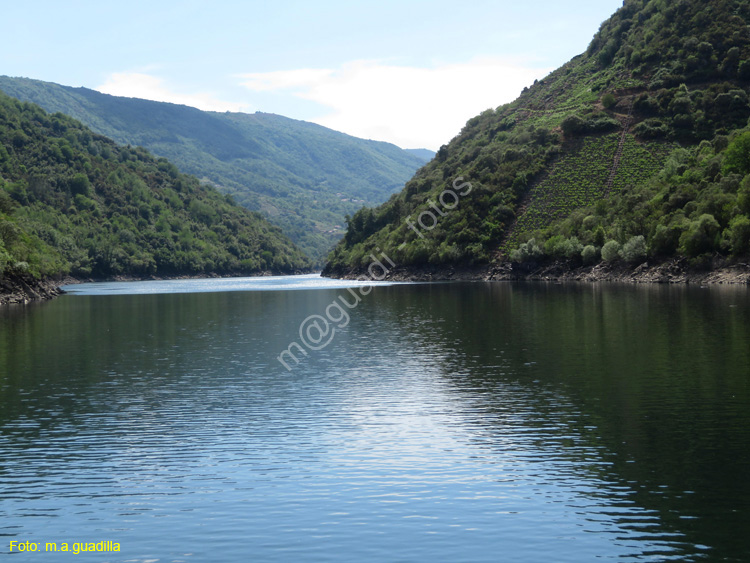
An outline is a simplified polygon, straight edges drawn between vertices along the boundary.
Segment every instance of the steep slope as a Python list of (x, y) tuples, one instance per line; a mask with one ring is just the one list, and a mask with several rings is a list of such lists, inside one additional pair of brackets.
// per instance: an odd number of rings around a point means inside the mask
[(380, 204), (396, 191), (433, 155), (425, 150), (405, 151), (391, 144), (355, 138), (314, 124), (270, 114), (213, 113), (179, 105), (105, 95), (85, 88), (75, 88), (29, 79), (0, 77), (0, 89), (13, 97), (38, 104), (48, 111), (65, 113), (81, 121), (97, 132), (123, 144), (145, 147), (157, 155), (167, 158), (186, 172), (212, 183), (222, 192), (230, 194), (245, 207), (262, 213), (282, 229), (310, 255), (320, 260), (341, 236), (344, 217), (365, 205)]
[(439, 150), (436, 159), (420, 170), (402, 191), (379, 208), (360, 211), (351, 218), (345, 237), (332, 254), (325, 272), (339, 276), (364, 270), (381, 251), (400, 269), (470, 267), (488, 268), (510, 260), (527, 268), (552, 259), (567, 261), (570, 267), (586, 262), (628, 260), (638, 264), (650, 256), (656, 259), (680, 256), (706, 266), (712, 257), (742, 256), (750, 252), (747, 203), (750, 166), (730, 164), (729, 153), (746, 159), (742, 133), (750, 116), (747, 91), (750, 78), (750, 1), (742, 0), (697, 1), (630, 0), (600, 28), (586, 52), (528, 88), (514, 102), (472, 118), (456, 138)]
[(165, 276), (211, 274), (249, 274), (267, 271), (291, 272), (311, 266), (307, 258), (275, 227), (194, 178), (180, 173), (167, 159), (157, 159), (141, 148), (121, 147), (62, 114), (50, 115), (36, 105), (19, 101), (0, 93), (0, 278), (26, 274), (38, 278), (67, 275), (79, 277), (142, 276)]

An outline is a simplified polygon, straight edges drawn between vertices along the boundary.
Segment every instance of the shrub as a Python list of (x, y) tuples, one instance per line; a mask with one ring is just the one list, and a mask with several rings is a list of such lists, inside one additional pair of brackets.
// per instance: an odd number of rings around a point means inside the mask
[(628, 262), (634, 263), (645, 259), (647, 255), (647, 250), (645, 240), (642, 235), (631, 237), (623, 246), (621, 252), (622, 257)]
[(584, 217), (581, 223), (582, 228), (588, 231), (594, 230), (599, 224), (599, 218), (594, 215), (588, 215)]
[(612, 62), (616, 54), (618, 49), (617, 43), (612, 37), (607, 43), (601, 50), (598, 55), (598, 59), (601, 66), (605, 67), (609, 66)]
[(611, 262), (617, 260), (620, 256), (621, 245), (615, 240), (611, 240), (606, 242), (602, 248), (601, 253), (603, 260), (607, 262)]
[(557, 246), (555, 250), (557, 255), (569, 259), (577, 259), (581, 257), (583, 246), (579, 241), (577, 237), (572, 237), (565, 240)]
[(729, 145), (725, 152), (724, 164), (723, 171), (725, 174), (734, 172), (744, 175), (750, 173), (750, 130), (739, 135), (729, 143)]
[(557, 247), (564, 241), (564, 237), (561, 235), (555, 235), (546, 241), (544, 245), (544, 252), (549, 256), (555, 256)]
[(543, 250), (539, 247), (534, 239), (531, 239), (526, 243), (521, 244), (518, 249), (512, 251), (510, 257), (513, 262), (518, 263), (532, 262), (540, 259), (544, 254)]
[(602, 98), (602, 104), (605, 109), (609, 109), (614, 106), (617, 102), (617, 100), (613, 94), (611, 93), (606, 93)]
[(596, 261), (598, 257), (598, 253), (596, 249), (593, 245), (588, 245), (583, 248), (581, 253), (581, 257), (584, 264), (592, 264)]
[(562, 122), (561, 127), (565, 135), (575, 135), (580, 134), (586, 131), (586, 123), (580, 116), (573, 114), (565, 118)]
[(29, 265), (28, 263), (24, 261), (19, 261), (21, 262), (15, 262), (13, 266), (13, 270), (18, 273), (28, 273), (29, 271)]
[(11, 261), (11, 257), (6, 251), (3, 244), (2, 239), (0, 239), (0, 275), (2, 275), (6, 269), (7, 265)]
[(737, 205), (741, 212), (747, 215), (750, 215), (750, 174), (743, 179), (743, 180), (738, 191), (737, 198)]
[(90, 181), (86, 175), (81, 173), (78, 173), (69, 180), (69, 187), (71, 194), (76, 195), (78, 194), (86, 196), (90, 193), (91, 189)]
[(0, 184), (0, 213), (6, 214), (10, 214), (14, 209), (16, 205), (7, 192), (3, 188)]
[(750, 218), (741, 215), (734, 218), (730, 223), (729, 229), (727, 231), (727, 237), (729, 241), (732, 254), (736, 256), (744, 255), (750, 253)]
[(668, 128), (664, 123), (657, 119), (647, 119), (634, 127), (633, 131), (636, 136), (646, 139), (664, 138), (669, 132)]
[(594, 243), (597, 247), (601, 247), (604, 245), (605, 241), (606, 234), (604, 228), (600, 225), (595, 229), (593, 237), (594, 239)]
[(615, 119), (605, 115), (601, 115), (590, 119), (586, 122), (585, 127), (587, 132), (596, 133), (611, 131), (620, 128), (621, 124)]
[(689, 227), (682, 235), (680, 239), (680, 249), (686, 256), (695, 257), (713, 251), (717, 246), (720, 227), (713, 215), (707, 214), (703, 214), (696, 220), (691, 222)]
[(682, 231), (679, 226), (675, 225), (668, 226), (664, 225), (658, 225), (651, 240), (651, 251), (653, 255), (669, 256), (674, 254), (678, 247), (680, 238)]

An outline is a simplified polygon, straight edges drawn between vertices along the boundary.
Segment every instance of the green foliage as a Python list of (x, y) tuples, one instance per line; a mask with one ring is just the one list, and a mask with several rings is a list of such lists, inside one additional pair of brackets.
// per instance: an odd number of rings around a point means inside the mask
[(686, 227), (679, 225), (670, 225), (658, 224), (655, 229), (654, 234), (651, 240), (651, 250), (654, 255), (665, 257), (674, 255), (679, 247), (679, 240)]
[[(176, 164), (182, 170), (205, 180), (249, 209), (261, 213), (278, 226), (313, 259), (320, 261), (342, 236), (345, 216), (365, 205), (379, 205), (402, 186), (433, 155), (428, 151), (406, 151), (388, 143), (358, 139), (314, 124), (260, 112), (253, 114), (204, 112), (186, 106), (104, 95), (92, 90), (68, 87), (29, 79), (0, 77), (0, 89), (22, 100), (37, 103), (48, 111), (70, 115), (95, 131), (125, 145), (140, 145)], [(90, 157), (99, 155), (107, 159), (111, 148), (87, 141), (80, 146)], [(71, 161), (71, 147), (64, 137), (48, 150), (57, 152), (59, 161)], [(177, 169), (168, 162), (160, 170), (165, 176), (176, 177)], [(58, 131), (67, 126), (61, 114), (57, 122)], [(26, 143), (25, 133), (18, 131), (18, 145)]]
[(13, 201), (8, 192), (3, 188), (4, 184), (0, 178), (0, 215), (11, 215), (16, 206)]
[(587, 245), (582, 249), (581, 256), (582, 260), (585, 265), (589, 265), (594, 263), (599, 259), (599, 254), (595, 246), (591, 245)]
[(636, 125), (634, 129), (634, 134), (643, 139), (659, 139), (666, 138), (669, 134), (669, 128), (660, 119), (647, 119)]
[[(579, 223), (566, 221), (577, 209), (593, 207), (607, 196), (605, 191), (608, 178), (611, 173), (612, 160), (617, 148), (620, 135), (611, 134), (601, 137), (586, 138), (571, 147), (549, 172), (547, 177), (529, 190), (528, 195), (529, 204), (518, 219), (515, 232), (506, 239), (503, 249), (508, 252), (518, 244), (518, 240), (547, 227), (567, 237), (572, 235), (585, 236), (585, 243), (601, 247), (605, 241), (605, 230), (597, 223), (589, 222), (589, 228), (584, 228), (584, 220)], [(614, 178), (609, 195), (618, 194), (625, 188), (637, 182), (644, 182), (657, 173), (666, 158), (668, 147), (661, 145), (644, 146), (629, 137), (624, 145), (619, 169)]]
[(3, 275), (7, 268), (8, 264), (12, 262), (12, 258), (8, 252), (6, 251), (2, 240), (0, 238), (0, 276)]
[(616, 120), (604, 114), (597, 114), (593, 113), (587, 119), (576, 114), (570, 115), (563, 120), (560, 127), (567, 137), (573, 137), (585, 134), (601, 133), (613, 130), (620, 127), (620, 123)]
[(703, 214), (697, 219), (691, 222), (689, 226), (680, 239), (680, 248), (681, 252), (690, 257), (696, 257), (702, 254), (714, 251), (718, 246), (719, 241), (720, 225), (712, 215), (708, 214)]
[(622, 258), (626, 261), (632, 263), (643, 261), (647, 255), (647, 249), (644, 236), (640, 235), (631, 238), (622, 246), (621, 253)]
[(511, 254), (511, 260), (516, 263), (521, 263), (534, 262), (540, 260), (544, 255), (544, 251), (539, 247), (534, 239), (531, 239), (526, 243), (521, 244), (518, 249), (514, 250)]
[[(567, 260), (575, 246), (582, 261), (585, 248), (588, 264), (596, 260), (598, 248), (604, 261), (624, 259), (634, 264), (650, 255), (661, 259), (674, 256), (741, 255), (745, 250), (745, 217), (750, 218), (750, 113), (748, 88), (750, 49), (750, 6), (743, 0), (724, 0), (709, 4), (697, 1), (630, 0), (602, 26), (586, 52), (528, 88), (513, 102), (471, 118), (458, 136), (440, 150), (437, 157), (408, 182), (403, 192), (375, 210), (369, 227), (349, 224), (350, 233), (330, 256), (329, 272), (357, 267), (358, 252), (381, 247), (407, 266), (417, 249), (424, 249), (430, 262), (445, 239), (463, 249), (480, 247), (498, 261), (510, 259), (519, 263), (555, 258)], [(459, 208), (440, 218), (433, 230), (416, 234), (404, 225), (409, 217), (413, 222), (458, 175), (482, 187), (476, 191), (478, 205), (462, 201)], [(542, 256), (528, 247), (531, 238)], [(629, 121), (624, 109), (633, 104)], [(452, 262), (467, 260), (465, 253)]]
[(613, 240), (609, 240), (603, 245), (601, 252), (602, 259), (607, 262), (612, 262), (620, 258), (621, 245), (617, 241)]
[(609, 109), (613, 107), (617, 102), (617, 100), (615, 96), (611, 93), (606, 93), (602, 98), (602, 104), (605, 109)]
[[(77, 173), (69, 182), (69, 189), (71, 194), (75, 195), (79, 194), (83, 196), (89, 195), (91, 189), (91, 185), (89, 179), (86, 175), (82, 173)], [(71, 155), (73, 154), (71, 149), (69, 148)]]
[(750, 215), (750, 175), (747, 175), (743, 180), (741, 185), (738, 191), (737, 198), (737, 205), (740, 212), (746, 215)]
[(577, 135), (586, 132), (586, 123), (584, 119), (577, 115), (573, 114), (564, 119), (561, 124), (561, 127), (564, 133), (568, 136)]
[(730, 245), (731, 253), (736, 256), (741, 256), (750, 254), (750, 218), (743, 215), (739, 215), (730, 222), (728, 231), (726, 235)]
[(723, 171), (725, 174), (730, 173), (738, 173), (744, 175), (750, 173), (750, 130), (737, 135), (730, 143), (725, 153)]
[(570, 237), (572, 238), (563, 239), (553, 246), (551, 254), (555, 257), (567, 259), (571, 260), (580, 258), (583, 250), (583, 246), (577, 238), (578, 237)]
[[(278, 229), (192, 177), (180, 174), (166, 160), (157, 160), (143, 149), (118, 146), (111, 141), (93, 133), (74, 120), (61, 115), (50, 116), (38, 107), (0, 94), (0, 144), (3, 161), (0, 189), (0, 271), (27, 271), (35, 276), (71, 274), (77, 276), (220, 274), (251, 274), (266, 270), (289, 272), (308, 267), (310, 262)], [(19, 141), (18, 131), (24, 131), (23, 139)]]

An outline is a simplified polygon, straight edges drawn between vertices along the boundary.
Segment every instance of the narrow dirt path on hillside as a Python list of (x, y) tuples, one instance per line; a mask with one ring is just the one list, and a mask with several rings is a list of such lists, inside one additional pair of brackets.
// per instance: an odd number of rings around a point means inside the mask
[[(632, 98), (628, 107), (628, 112), (622, 122), (622, 131), (613, 159), (608, 178), (604, 186), (602, 198), (606, 198), (609, 196), (620, 166), (625, 145), (633, 120), (633, 111), (635, 98)], [(524, 215), (532, 203), (531, 198), (534, 187), (540, 183), (551, 174), (560, 163), (560, 158), (552, 165), (549, 170), (536, 180), (522, 197), (518, 205), (515, 217), (507, 229), (503, 237), (503, 242), (510, 240), (515, 236), (520, 218)], [(510, 258), (506, 249), (501, 249), (494, 255), (493, 260), (501, 260)]]
[(603, 197), (606, 198), (610, 195), (610, 192), (617, 174), (620, 164), (625, 143), (633, 120), (633, 112), (634, 100), (631, 100), (627, 116), (623, 124), (623, 129), (614, 158), (609, 177), (605, 185), (604, 193)]

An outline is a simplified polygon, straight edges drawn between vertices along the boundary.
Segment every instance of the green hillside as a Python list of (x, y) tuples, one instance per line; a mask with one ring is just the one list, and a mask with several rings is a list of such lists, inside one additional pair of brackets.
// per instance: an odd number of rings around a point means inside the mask
[[(750, 133), (746, 133), (750, 111), (748, 92), (750, 76), (750, 0), (697, 1), (627, 0), (614, 16), (602, 24), (586, 52), (528, 88), (513, 103), (491, 109), (468, 121), (464, 129), (406, 184), (405, 189), (378, 208), (360, 211), (351, 218), (345, 238), (330, 256), (326, 272), (336, 275), (361, 270), (371, 262), (370, 254), (378, 248), (401, 267), (476, 265), (511, 261), (528, 265), (551, 260), (567, 261), (570, 266), (607, 260), (639, 263), (649, 258), (687, 257), (698, 267), (718, 257), (730, 261), (750, 253)], [(471, 183), (471, 191), (452, 209), (441, 208), (440, 197), (457, 181)], [(421, 216), (427, 228), (409, 226)], [(427, 211), (440, 219), (434, 223)]]
[(378, 205), (399, 189), (433, 154), (426, 150), (406, 151), (392, 144), (355, 138), (314, 124), (265, 113), (246, 114), (205, 112), (186, 106), (106, 95), (86, 88), (75, 88), (29, 79), (0, 77), (0, 90), (19, 99), (39, 104), (48, 111), (65, 113), (81, 121), (95, 131), (122, 144), (145, 147), (157, 155), (167, 158), (182, 170), (213, 184), (222, 192), (230, 194), (245, 207), (263, 214), (276, 224), (311, 257), (321, 260), (343, 234), (344, 217), (365, 205)]
[(0, 276), (28, 274), (38, 277), (70, 275), (81, 277), (202, 275), (206, 274), (252, 274), (264, 271), (291, 272), (311, 266), (307, 257), (276, 227), (190, 176), (179, 173), (176, 167), (165, 159), (157, 159), (142, 148), (123, 147), (95, 133), (73, 119), (61, 114), (50, 115), (34, 104), (22, 102), (0, 93)]

